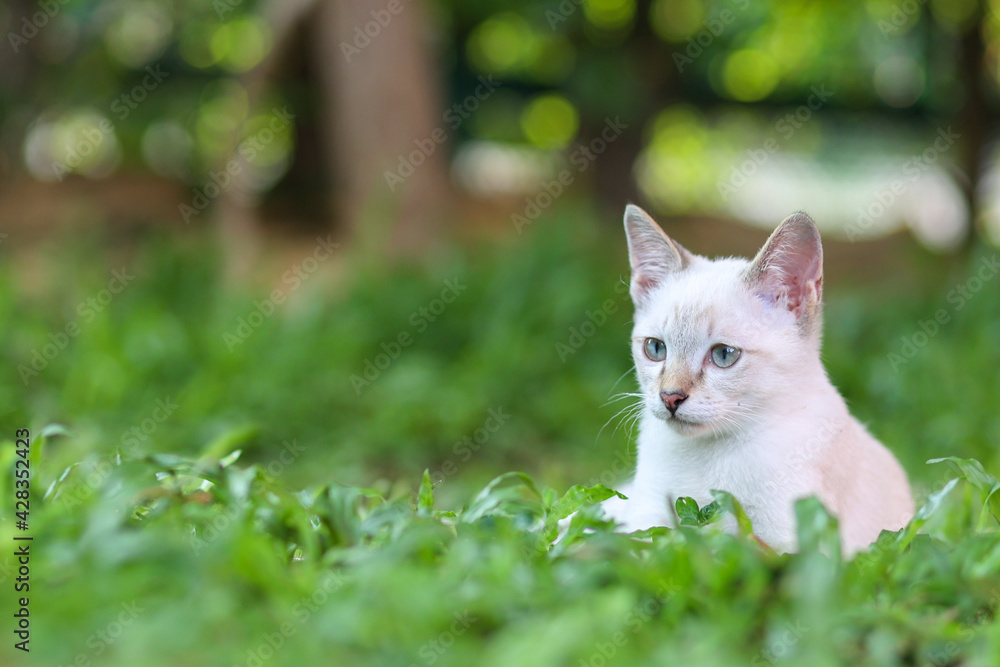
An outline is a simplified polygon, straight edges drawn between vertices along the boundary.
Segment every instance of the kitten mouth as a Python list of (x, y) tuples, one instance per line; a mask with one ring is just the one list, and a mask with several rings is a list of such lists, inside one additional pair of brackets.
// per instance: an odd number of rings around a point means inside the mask
[(690, 421), (675, 415), (666, 420), (671, 424), (680, 429), (689, 430), (702, 426), (701, 423)]

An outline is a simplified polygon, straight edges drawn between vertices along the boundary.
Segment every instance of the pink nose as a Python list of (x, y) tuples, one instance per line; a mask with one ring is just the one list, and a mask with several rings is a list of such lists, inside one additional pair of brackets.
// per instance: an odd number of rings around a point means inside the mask
[(683, 393), (672, 393), (665, 391), (661, 391), (660, 396), (668, 410), (670, 411), (673, 416), (680, 404), (688, 398), (688, 395)]

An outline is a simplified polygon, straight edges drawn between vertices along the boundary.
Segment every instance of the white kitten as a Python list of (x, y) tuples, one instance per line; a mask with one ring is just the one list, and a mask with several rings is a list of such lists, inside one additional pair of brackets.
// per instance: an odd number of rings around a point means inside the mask
[(680, 495), (694, 498), (701, 506), (712, 501), (711, 489), (729, 491), (743, 504), (758, 538), (778, 551), (794, 551), (797, 545), (793, 507), (795, 500), (815, 495), (839, 520), (844, 552), (851, 553), (869, 546), (883, 529), (898, 530), (913, 516), (914, 507), (906, 475), (896, 459), (850, 415), (844, 401), (830, 382), (820, 361), (822, 278), (822, 248), (818, 230), (808, 216), (798, 212), (781, 223), (752, 262), (742, 259), (711, 260), (692, 254), (670, 239), (642, 209), (629, 205), (624, 216), (632, 272), (630, 292), (636, 308), (632, 350), (643, 402), (635, 477), (622, 491), (629, 500), (614, 498), (602, 504), (605, 511), (628, 531), (675, 523), (673, 503)]

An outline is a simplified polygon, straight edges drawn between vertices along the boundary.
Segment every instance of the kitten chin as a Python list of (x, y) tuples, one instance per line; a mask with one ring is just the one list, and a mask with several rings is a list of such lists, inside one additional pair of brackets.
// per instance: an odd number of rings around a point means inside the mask
[(711, 260), (691, 253), (670, 238), (641, 208), (628, 206), (624, 217), (631, 272), (630, 291), (636, 310), (632, 352), (643, 402), (635, 477), (626, 485), (629, 501), (608, 501), (603, 510), (629, 530), (674, 524), (673, 499), (687, 495), (702, 504), (711, 502), (713, 488), (728, 491), (739, 500), (754, 524), (756, 536), (777, 551), (796, 549), (794, 501), (814, 495), (838, 518), (845, 553), (865, 549), (883, 529), (898, 530), (911, 519), (914, 509), (906, 474), (895, 458), (850, 415), (843, 399), (829, 381), (820, 360), (823, 276), (821, 239), (813, 221), (803, 213), (794, 214), (780, 224), (753, 260), (731, 259)]

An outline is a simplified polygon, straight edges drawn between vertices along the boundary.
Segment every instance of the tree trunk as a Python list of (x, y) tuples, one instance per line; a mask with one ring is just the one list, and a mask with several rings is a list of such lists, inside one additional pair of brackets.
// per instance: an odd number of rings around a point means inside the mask
[(982, 150), (987, 140), (986, 101), (983, 88), (987, 75), (985, 71), (985, 50), (981, 34), (983, 26), (981, 17), (968, 28), (961, 38), (961, 56), (960, 75), (965, 93), (963, 105), (959, 113), (958, 124), (963, 136), (961, 163), (966, 182), (961, 183), (969, 214), (969, 225), (965, 246), (967, 250), (976, 243), (979, 221), (978, 189), (982, 173)]
[(318, 7), (316, 53), (324, 109), (328, 112), (323, 140), (332, 178), (330, 196), (336, 220), (350, 235), (381, 247), (387, 243), (392, 250), (418, 254), (433, 243), (451, 196), (444, 147), (431, 136), (444, 137), (440, 88), (434, 76), (434, 60), (429, 43), (425, 8), (421, 2), (399, 2), (397, 14), (389, 13), (386, 0), (323, 0)]

